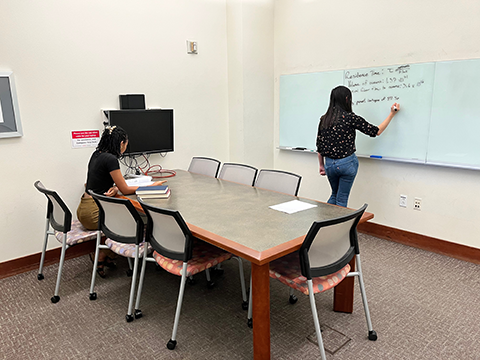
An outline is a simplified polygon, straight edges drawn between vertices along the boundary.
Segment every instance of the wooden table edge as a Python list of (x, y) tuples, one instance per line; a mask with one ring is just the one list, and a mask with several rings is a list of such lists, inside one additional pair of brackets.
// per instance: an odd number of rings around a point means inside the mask
[[(257, 265), (263, 265), (290, 253), (299, 250), (304, 239), (305, 235), (260, 252), (213, 233), (191, 224), (187, 224), (189, 228), (195, 236), (201, 239), (247, 260)], [(359, 222), (359, 224), (366, 222), (374, 218), (374, 213), (365, 212)]]

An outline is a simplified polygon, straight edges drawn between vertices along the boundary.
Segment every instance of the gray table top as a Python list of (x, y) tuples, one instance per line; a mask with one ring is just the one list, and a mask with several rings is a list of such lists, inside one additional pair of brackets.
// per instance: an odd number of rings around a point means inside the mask
[[(221, 238), (226, 239), (259, 253), (263, 252), (305, 235), (314, 221), (318, 221), (335, 218), (351, 213), (353, 210), (307, 199), (301, 198), (196, 174), (181, 170), (176, 170), (176, 176), (169, 178), (167, 184), (171, 190), (171, 196), (167, 199), (149, 199), (144, 201), (151, 205), (179, 211), (188, 224), (207, 231)], [(292, 214), (287, 214), (268, 207), (296, 199), (318, 206)]]

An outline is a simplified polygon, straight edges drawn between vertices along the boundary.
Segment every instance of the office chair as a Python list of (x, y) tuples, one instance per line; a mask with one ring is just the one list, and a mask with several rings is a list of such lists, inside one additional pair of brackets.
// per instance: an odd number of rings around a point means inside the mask
[(300, 184), (302, 177), (298, 175), (288, 172), (277, 170), (271, 170), (261, 169), (259, 172), (254, 185), (256, 187), (279, 192), (297, 196), (299, 190)]
[(189, 166), (188, 171), (194, 173), (213, 177), (217, 177), (221, 162), (213, 158), (201, 157), (193, 157)]
[(253, 186), (254, 181), (256, 177), (258, 170), (254, 167), (248, 165), (233, 163), (224, 163), (218, 177), (220, 179), (226, 180), (246, 185)]
[[(99, 208), (99, 228), (97, 232), (97, 239), (90, 291), (90, 300), (97, 300), (97, 294), (94, 290), (96, 277), (96, 270), (98, 265), (99, 249), (109, 249), (122, 256), (134, 259), (133, 273), (131, 281), (131, 286), (126, 321), (131, 322), (134, 318), (132, 313), (136, 282), (138, 271), (139, 260), (145, 251), (144, 232), (145, 227), (142, 218), (131, 202), (127, 199), (123, 198), (109, 197), (97, 194), (90, 190), (89, 193), (92, 196)], [(102, 231), (107, 238), (104, 245), (100, 245), (101, 235)], [(152, 250), (147, 247), (146, 251)]]
[(39, 180), (34, 183), (35, 188), (46, 196), (48, 200), (46, 218), (45, 234), (42, 252), (37, 279), (44, 280), (43, 269), (45, 256), (49, 235), (53, 235), (62, 245), (56, 284), (54, 295), (51, 299), (51, 303), (56, 303), (60, 300), (59, 291), (63, 267), (65, 259), (66, 250), (74, 245), (96, 239), (97, 231), (90, 231), (85, 229), (78, 220), (72, 221), (72, 214), (68, 207), (65, 203), (55, 191), (46, 189)]
[[(209, 281), (209, 269), (217, 264), (232, 258), (232, 254), (194, 237), (180, 213), (176, 211), (158, 208), (144, 203), (140, 199), (140, 203), (144, 209), (147, 216), (146, 241), (154, 248), (153, 256), (157, 264), (170, 273), (181, 277), (180, 286), (172, 335), (167, 344), (168, 349), (173, 350), (177, 343), (176, 338), (186, 281), (190, 275), (205, 271)], [(147, 258), (144, 254), (138, 290), (135, 314), (141, 318), (142, 314), (139, 308)], [(244, 305), (246, 302), (246, 295), (242, 260), (238, 257), (239, 269)]]
[[(293, 294), (294, 289), (300, 291), (309, 296), (318, 344), (320, 349), (322, 360), (326, 359), (314, 295), (330, 289), (334, 287), (347, 277), (357, 276), (362, 297), (368, 330), (368, 339), (373, 341), (377, 340), (377, 335), (372, 326), (365, 290), (356, 228), (358, 223), (367, 207), (366, 203), (362, 208), (348, 215), (326, 221), (314, 222), (309, 230), (299, 251), (289, 254), (270, 263), (270, 277), (278, 280), (291, 288), (289, 300), (291, 304), (297, 303), (297, 299)], [(355, 255), (358, 270), (352, 272), (349, 263)], [(249, 320), (251, 320), (251, 307), (249, 303)]]

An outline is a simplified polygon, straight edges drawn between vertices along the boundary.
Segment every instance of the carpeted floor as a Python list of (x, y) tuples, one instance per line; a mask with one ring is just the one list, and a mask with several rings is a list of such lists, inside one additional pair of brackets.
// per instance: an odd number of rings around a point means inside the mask
[[(87, 256), (66, 261), (60, 292), (61, 301), (54, 305), (50, 301), (55, 285), (57, 264), (45, 268), (43, 281), (37, 281), (35, 271), (0, 280), (0, 359), (148, 359), (252, 359), (252, 330), (246, 326), (246, 311), (242, 310), (237, 262), (233, 260), (224, 263), (225, 274), (216, 280), (217, 286), (207, 290), (205, 275), (199, 274), (195, 285), (187, 285), (177, 337), (178, 345), (174, 351), (167, 350), (166, 344), (171, 334), (180, 278), (156, 269), (154, 264), (148, 263), (141, 308), (145, 316), (128, 324), (125, 320), (128, 302), (130, 279), (125, 275), (126, 259), (118, 259), (118, 268), (108, 273), (106, 279), (97, 279), (98, 300), (89, 301), (89, 287), (92, 265)], [(317, 295), (317, 304), (328, 360), (361, 359), (480, 359), (480, 266), (360, 234), (362, 262), (373, 325), (378, 334), (377, 342), (369, 342), (361, 299), (357, 288), (353, 314), (333, 313), (332, 308), (332, 291)], [(313, 342), (314, 329), (308, 298), (300, 293), (298, 304), (290, 305), (288, 301), (288, 287), (271, 279), (271, 350), (273, 359), (319, 359), (319, 350)], [(249, 264), (245, 262), (245, 276), (250, 276)]]

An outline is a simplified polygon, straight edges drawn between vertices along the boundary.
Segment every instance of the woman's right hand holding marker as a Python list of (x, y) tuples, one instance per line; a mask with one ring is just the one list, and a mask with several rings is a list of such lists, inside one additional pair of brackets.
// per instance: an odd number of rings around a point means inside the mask
[(391, 112), (394, 116), (400, 109), (400, 104), (396, 103), (394, 103), (391, 107)]
[(400, 109), (400, 104), (396, 103), (394, 103), (391, 107), (391, 111), (390, 113), (384, 121), (378, 126), (379, 130), (378, 131), (377, 136), (381, 135), (385, 129), (386, 129), (390, 122)]

